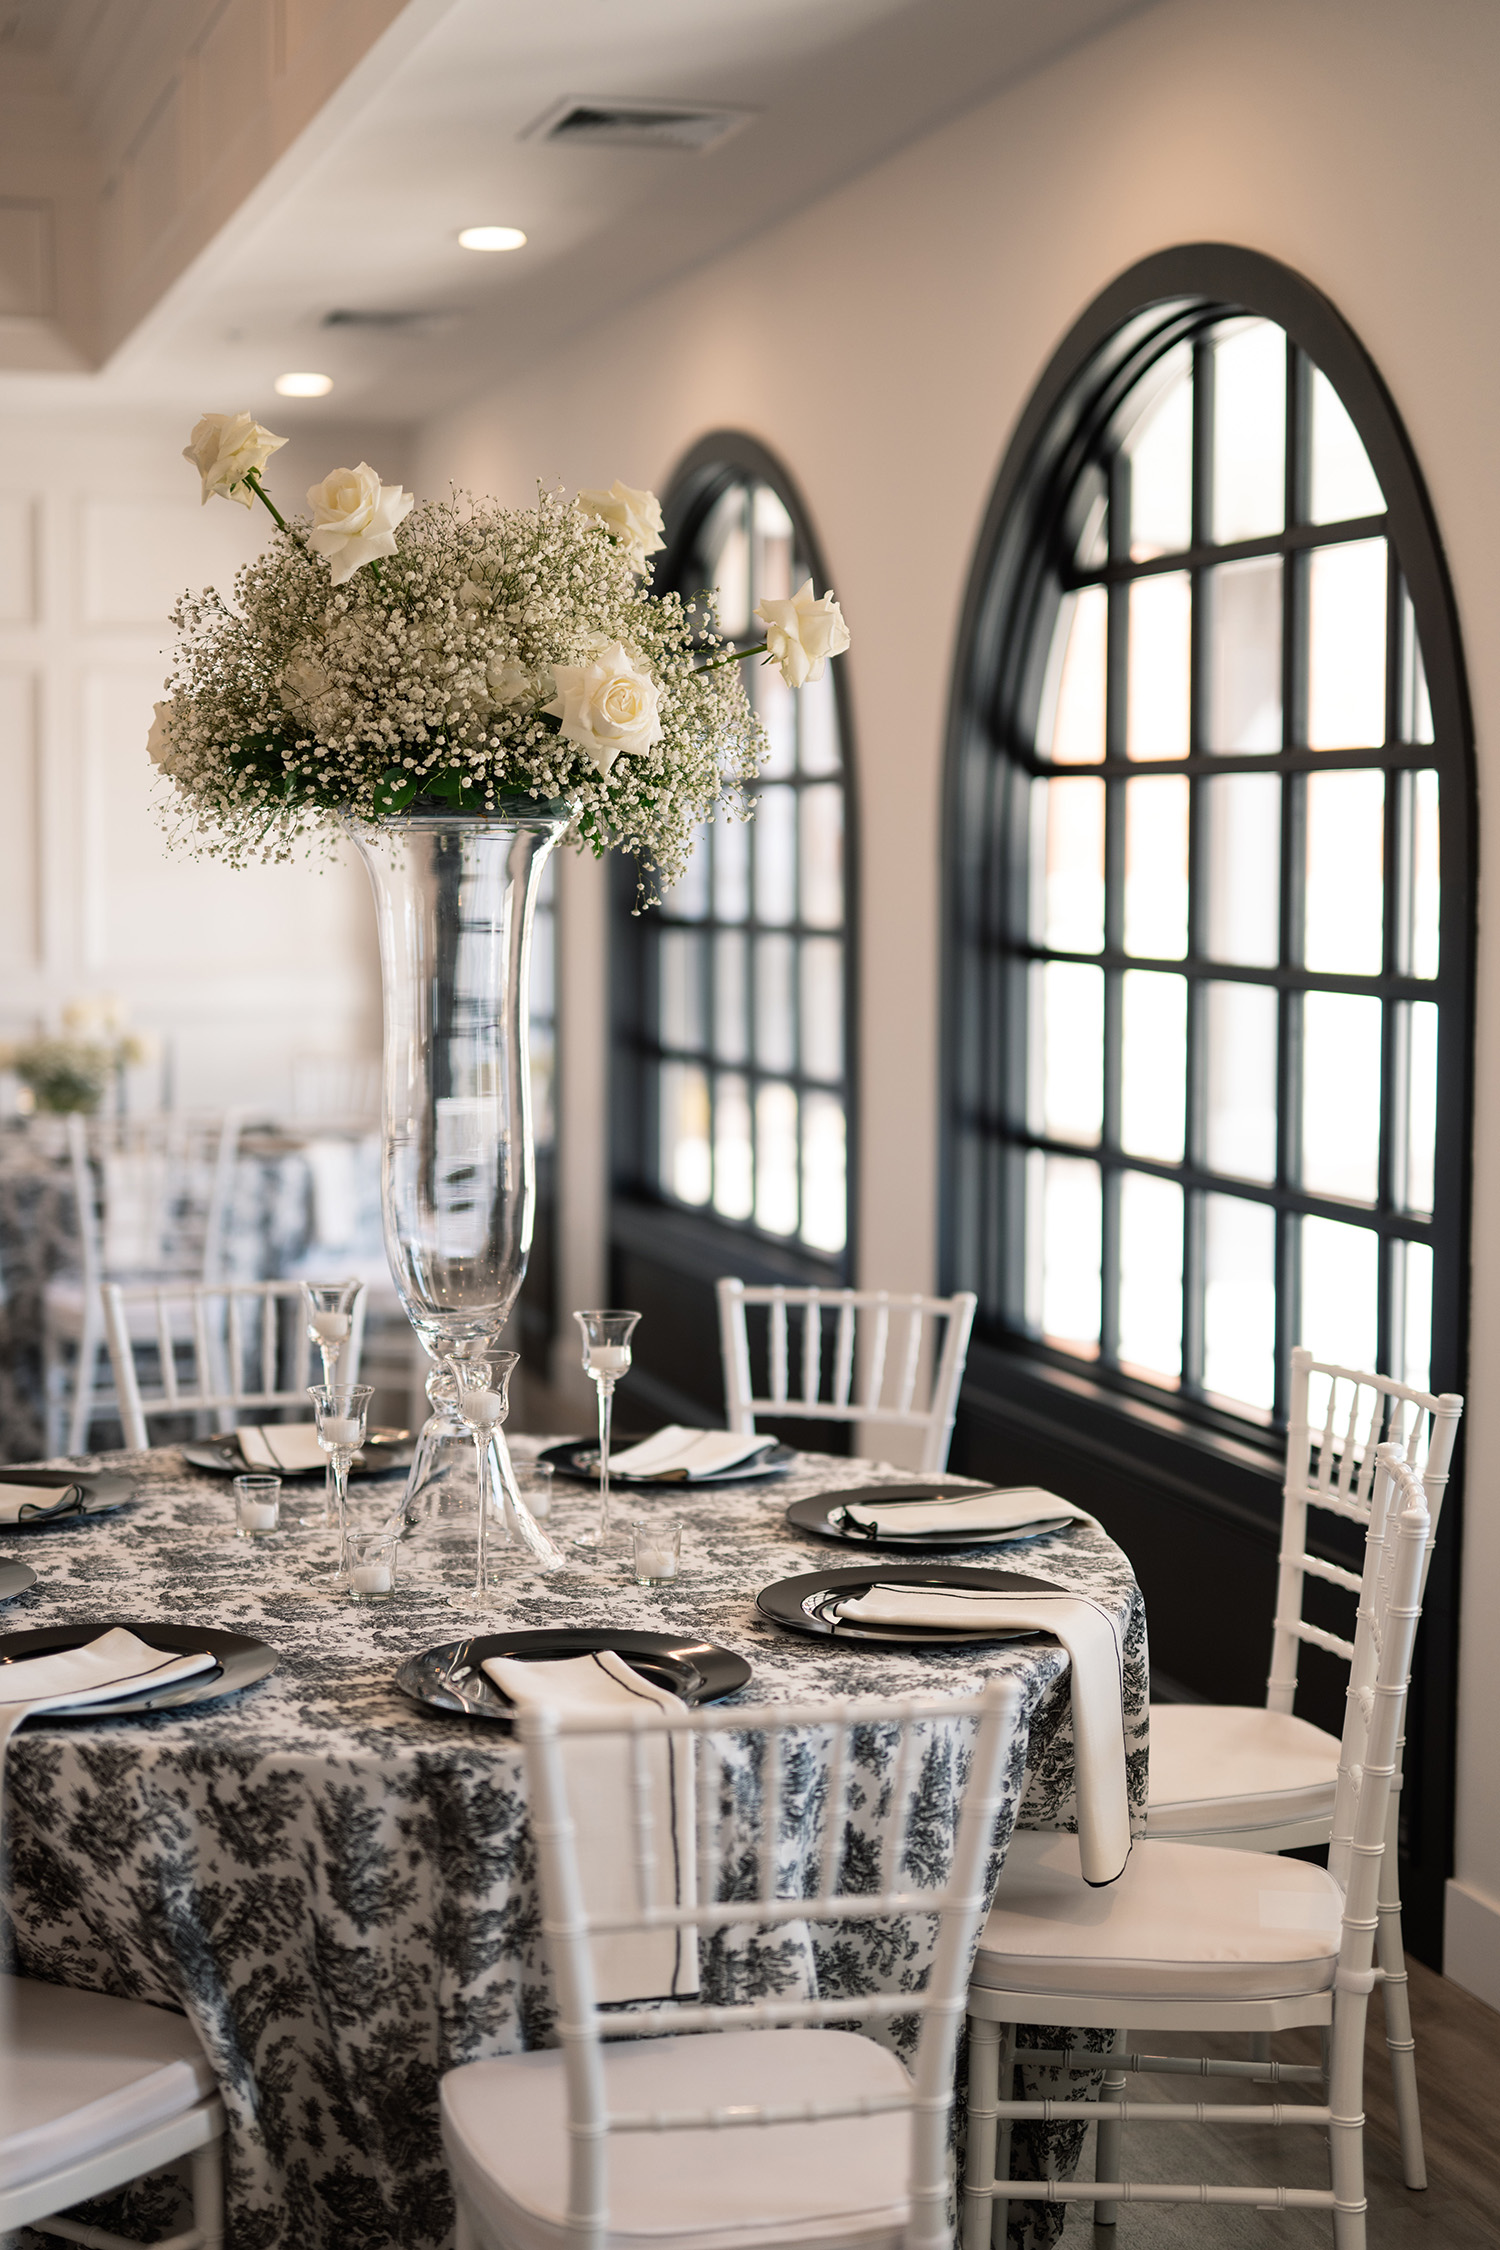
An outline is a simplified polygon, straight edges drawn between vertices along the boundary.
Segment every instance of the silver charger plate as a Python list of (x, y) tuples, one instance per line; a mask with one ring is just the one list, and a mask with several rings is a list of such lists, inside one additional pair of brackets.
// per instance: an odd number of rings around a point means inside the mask
[(45, 1723), (92, 1720), (213, 1701), (242, 1690), (269, 1674), (280, 1660), (276, 1651), (254, 1637), (211, 1627), (107, 1618), (0, 1635), (0, 1667), (8, 1667), (7, 1688), (28, 1659), (84, 1646), (109, 1630), (123, 1627), (149, 1646), (171, 1653), (206, 1652), (215, 1658), (216, 1669), (161, 1688), (145, 1690), (104, 1704), (37, 1715)]
[(59, 1528), (96, 1515), (108, 1513), (135, 1498), (136, 1488), (133, 1478), (118, 1470), (89, 1471), (43, 1467), (0, 1468), (0, 1483), (48, 1487), (60, 1491), (73, 1484), (83, 1488), (83, 1506), (66, 1514), (0, 1522), (0, 1534)]

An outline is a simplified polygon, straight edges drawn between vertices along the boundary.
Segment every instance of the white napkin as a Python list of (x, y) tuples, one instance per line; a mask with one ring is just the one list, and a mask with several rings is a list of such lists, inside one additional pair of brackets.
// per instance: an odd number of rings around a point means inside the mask
[(770, 1449), (777, 1441), (772, 1437), (669, 1425), (648, 1439), (611, 1456), (612, 1469), (625, 1476), (679, 1480), (701, 1478), (747, 1461)]
[(77, 1511), (83, 1500), (82, 1488), (76, 1484), (64, 1486), (33, 1486), (0, 1482), (0, 1523), (18, 1523), (25, 1515), (28, 1520), (52, 1514), (63, 1516)]
[(273, 1473), (296, 1473), (324, 1466), (328, 1458), (317, 1443), (316, 1423), (239, 1426), (233, 1433), (249, 1470)]
[(889, 1500), (864, 1498), (834, 1511), (834, 1518), (852, 1531), (868, 1533), (886, 1539), (1003, 1531), (1023, 1537), (1055, 1528), (1070, 1521), (1094, 1522), (1085, 1510), (1038, 1487), (1022, 1487), (968, 1494), (960, 1492), (932, 1498), (902, 1499), (898, 1490)]
[(116, 1626), (82, 1647), (0, 1664), (0, 1758), (14, 1729), (33, 1712), (101, 1705), (151, 1686), (165, 1686), (213, 1668), (217, 1660), (207, 1652), (173, 1653), (154, 1648), (124, 1628)]
[[(592, 1915), (633, 1912), (639, 1909), (631, 1818), (633, 1754), (630, 1737), (563, 1737), (562, 1755), (586, 1909)], [(647, 1681), (613, 1652), (605, 1650), (570, 1659), (533, 1662), (486, 1658), (481, 1668), (514, 1704), (552, 1705), (567, 1712), (616, 1712), (624, 1702), (643, 1700), (666, 1709), (683, 1709), (681, 1699)], [(655, 1870), (652, 1904), (696, 1904), (696, 1831), (692, 1740), (653, 1735), (642, 1738), (650, 1787)], [(600, 2005), (695, 1996), (699, 1979), (695, 1931), (670, 1930), (606, 1933), (591, 1940), (597, 2001)]]
[(1084, 1880), (1095, 1887), (1113, 1882), (1124, 1870), (1131, 1846), (1124, 1740), (1122, 1651), (1113, 1618), (1097, 1603), (1061, 1588), (1006, 1592), (954, 1587), (877, 1584), (838, 1607), (837, 1616), (858, 1623), (1034, 1628), (1052, 1634), (1070, 1655), (1080, 1860)]

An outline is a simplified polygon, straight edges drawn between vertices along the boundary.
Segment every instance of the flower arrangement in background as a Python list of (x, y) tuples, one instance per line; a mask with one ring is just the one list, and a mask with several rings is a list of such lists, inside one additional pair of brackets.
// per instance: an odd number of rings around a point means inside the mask
[(421, 800), (479, 813), (519, 794), (574, 804), (573, 834), (599, 852), (620, 845), (643, 863), (643, 889), (680, 878), (696, 826), (721, 807), (741, 814), (767, 744), (737, 666), (760, 653), (798, 688), (850, 643), (837, 602), (805, 585), (792, 599), (761, 604), (766, 641), (738, 651), (719, 635), (712, 595), (655, 594), (644, 581), (651, 555), (663, 547), (661, 510), (653, 494), (623, 485), (567, 498), (542, 490), (534, 508), (512, 509), (464, 495), (420, 505), (365, 464), (336, 470), (308, 493), (310, 519), (286, 520), (261, 481), (268, 459), (284, 442), (245, 415), (204, 415), (184, 452), (201, 474), (202, 496), (264, 503), (278, 526), (272, 547), (237, 574), (232, 607), (211, 590), (177, 604), (178, 658), (148, 744), (199, 847), (237, 862), (285, 856), (308, 829), (396, 816)]
[(112, 1086), (119, 1088), (124, 1070), (154, 1058), (155, 1042), (145, 1035), (126, 1030), (124, 1006), (113, 996), (102, 995), (70, 1003), (62, 1012), (62, 1033), (0, 1045), (0, 1065), (21, 1081), (23, 1112), (95, 1114)]

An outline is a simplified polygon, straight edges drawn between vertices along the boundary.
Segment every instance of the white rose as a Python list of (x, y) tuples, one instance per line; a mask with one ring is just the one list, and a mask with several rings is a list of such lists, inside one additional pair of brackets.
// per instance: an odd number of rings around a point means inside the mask
[(815, 599), (810, 577), (790, 600), (762, 599), (754, 613), (765, 626), (768, 653), (779, 667), (787, 684), (794, 689), (822, 677), (826, 658), (843, 653), (850, 646), (850, 635), (839, 606), (830, 592)]
[(260, 472), (272, 454), (287, 442), (256, 423), (247, 411), (234, 416), (218, 413), (205, 413), (195, 426), (182, 455), (200, 470), (203, 505), (216, 494), (235, 500), (247, 508), (253, 507), (253, 491), (245, 480), (251, 472)]
[(553, 666), (557, 697), (543, 708), (560, 719), (562, 735), (583, 749), (606, 779), (619, 752), (642, 752), (662, 738), (658, 684), (620, 642), (613, 642), (582, 666)]
[(374, 470), (363, 461), (353, 470), (341, 468), (331, 473), (322, 483), (309, 489), (307, 498), (315, 520), (308, 540), (312, 550), (329, 561), (333, 585), (342, 585), (363, 565), (395, 552), (395, 531), (414, 506), (414, 498), (399, 487), (384, 488)]
[(532, 698), (537, 693), (537, 684), (532, 674), (513, 656), (507, 656), (503, 660), (491, 659), (486, 668), (486, 683), (490, 696), (497, 705), (509, 705)]
[(172, 702), (168, 700), (155, 702), (153, 720), (148, 736), (147, 749), (149, 755), (160, 771), (171, 776), (174, 770), (171, 739)]
[(633, 571), (644, 572), (647, 558), (664, 547), (662, 510), (656, 496), (649, 491), (630, 488), (617, 478), (609, 491), (580, 491), (576, 503), (587, 515), (603, 523), (627, 551)]

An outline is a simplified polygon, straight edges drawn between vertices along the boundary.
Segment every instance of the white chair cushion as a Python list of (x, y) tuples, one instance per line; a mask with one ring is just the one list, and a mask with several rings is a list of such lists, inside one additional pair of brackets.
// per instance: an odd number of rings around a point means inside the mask
[(972, 1981), (990, 1989), (1151, 1997), (1261, 1998), (1308, 1994), (1329, 1989), (1337, 1963), (1342, 1894), (1325, 1869), (1279, 1856), (1165, 1841), (1138, 1840), (1122, 1878), (1105, 1888), (1082, 1883), (1076, 1837), (1049, 1832), (1017, 1832), (1012, 1838), (991, 1912), (982, 1930)]
[(34, 1980), (0, 1977), (0, 2188), (13, 2188), (97, 2153), (193, 2108), (216, 2091), (213, 2073), (188, 2020), (170, 2010)]
[(1301, 1820), (1332, 1820), (1340, 1747), (1338, 1739), (1302, 1719), (1256, 1707), (1152, 1703), (1150, 1710), (1149, 1834), (1183, 1835), (1195, 1831), (1225, 1832), (1279, 1827)]
[[(889, 2114), (802, 2124), (611, 2134), (607, 2148), (609, 2244), (627, 2246), (663, 2238), (679, 2250), (747, 2250), (755, 2244), (898, 2250), (908, 2210), (909, 2127), (904, 2116)], [(453, 2176), (482, 2233), (518, 2250), (558, 2250), (563, 2243), (567, 2184), (566, 2091), (560, 2050), (544, 2050), (460, 2067), (442, 2078), (442, 2132)], [(783, 2029), (609, 2043), (605, 2050), (606, 2099), (611, 2110), (689, 2109), (738, 2104), (790, 2103), (910, 2093), (910, 2082), (894, 2055), (860, 2035), (820, 2029)]]

